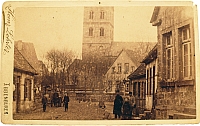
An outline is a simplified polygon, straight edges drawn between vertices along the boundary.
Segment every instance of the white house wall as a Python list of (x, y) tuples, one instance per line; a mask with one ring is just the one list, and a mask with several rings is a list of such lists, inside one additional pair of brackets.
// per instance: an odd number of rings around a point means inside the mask
[[(156, 92), (157, 88), (157, 75), (158, 77), (157, 72), (158, 74), (157, 69), (158, 71), (157, 66), (158, 66), (157, 63), (157, 59), (155, 60), (150, 63), (146, 65), (146, 108), (147, 110), (151, 110), (153, 103), (153, 95), (147, 95), (147, 89), (148, 91), (147, 86), (147, 69), (154, 68), (152, 67), (155, 66), (155, 88), (154, 92)], [(151, 85), (151, 89), (153, 89), (153, 85)], [(153, 69), (152, 69), (151, 73), (152, 73), (153, 76)], [(152, 80), (153, 83), (153, 78), (151, 78)], [(153, 94), (153, 92), (150, 93)]]
[[(136, 69), (137, 67), (135, 64), (129, 57), (125, 51), (123, 51), (118, 57), (113, 64), (109, 69), (106, 74), (105, 76), (105, 80), (108, 85), (108, 81), (111, 80), (112, 80), (113, 84), (112, 85), (112, 90), (110, 91), (108, 91), (114, 93), (116, 88), (116, 82), (117, 80), (122, 81), (124, 78), (127, 79), (127, 76), (132, 72), (131, 70), (131, 66), (134, 66)], [(129, 72), (128, 70), (127, 74), (124, 74), (125, 69), (125, 65), (123, 64), (128, 63), (129, 63)], [(121, 63), (121, 73), (116, 73), (118, 72), (118, 68), (117, 64), (120, 63)], [(114, 75), (112, 72), (112, 68), (115, 67), (115, 71)]]

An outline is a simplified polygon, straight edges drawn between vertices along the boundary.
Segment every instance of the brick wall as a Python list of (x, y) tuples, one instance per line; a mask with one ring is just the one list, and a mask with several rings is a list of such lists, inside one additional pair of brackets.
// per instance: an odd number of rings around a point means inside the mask
[(196, 104), (196, 90), (194, 86), (184, 86), (180, 87), (174, 87), (160, 88), (156, 91), (158, 91), (156, 95), (157, 99), (156, 108), (156, 118), (159, 119), (168, 119), (169, 117), (169, 115), (173, 115), (175, 112), (182, 113), (183, 113), (185, 107), (195, 106)]
[[(183, 78), (183, 61), (182, 46), (182, 42), (180, 38), (180, 28), (188, 25), (190, 26), (191, 44), (191, 54), (194, 55), (194, 25), (193, 20), (194, 10), (193, 6), (176, 6), (172, 7), (160, 7), (156, 18), (152, 24), (154, 24), (157, 22), (161, 22), (157, 24), (156, 23), (158, 36), (158, 73), (158, 86), (156, 96), (157, 97), (156, 104), (156, 119), (165, 119), (169, 118), (169, 115), (173, 115), (176, 111), (182, 113), (184, 108), (191, 106), (195, 106), (196, 102), (195, 79), (195, 67), (194, 57), (192, 57), (192, 75), (190, 80)], [(167, 65), (166, 60), (166, 47), (163, 35), (170, 32), (171, 32), (172, 41), (173, 45), (172, 45), (174, 50), (172, 54), (173, 54), (173, 63), (172, 65), (173, 71), (171, 71), (174, 77), (168, 78), (165, 76), (167, 75), (166, 68)]]

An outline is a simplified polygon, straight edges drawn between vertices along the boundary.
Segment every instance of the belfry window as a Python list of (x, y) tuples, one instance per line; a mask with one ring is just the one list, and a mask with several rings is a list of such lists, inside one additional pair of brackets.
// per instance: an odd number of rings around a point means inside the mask
[(93, 36), (93, 28), (90, 27), (89, 30), (89, 36)]
[(94, 12), (92, 11), (90, 11), (89, 15), (89, 19), (93, 19)]
[(104, 28), (101, 27), (100, 30), (100, 36), (104, 36)]
[(104, 11), (101, 11), (100, 14), (100, 19), (104, 19)]

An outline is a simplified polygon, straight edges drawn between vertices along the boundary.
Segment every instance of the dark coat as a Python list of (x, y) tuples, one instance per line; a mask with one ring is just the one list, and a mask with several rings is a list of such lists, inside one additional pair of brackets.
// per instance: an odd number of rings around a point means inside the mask
[(47, 104), (47, 98), (44, 96), (42, 99), (42, 104), (44, 104), (42, 105)]
[(130, 105), (129, 101), (125, 101), (127, 102), (124, 102), (123, 107), (123, 115), (131, 115), (132, 113), (131, 109), (132, 111), (131, 103)]
[(121, 113), (121, 108), (123, 104), (123, 99), (120, 95), (116, 95), (114, 102), (113, 113), (114, 114), (121, 114), (122, 112)]
[(68, 96), (64, 96), (64, 100), (63, 101), (65, 104), (69, 102), (69, 97)]

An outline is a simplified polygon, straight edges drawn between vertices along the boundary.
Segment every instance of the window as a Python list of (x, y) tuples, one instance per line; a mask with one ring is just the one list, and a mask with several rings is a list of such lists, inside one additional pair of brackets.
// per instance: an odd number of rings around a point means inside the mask
[(24, 90), (24, 100), (28, 99), (30, 102), (31, 98), (31, 80), (29, 79), (25, 79)]
[(164, 42), (163, 43), (165, 44), (165, 48), (166, 52), (165, 50), (166, 58), (166, 79), (168, 80), (173, 78), (173, 47), (172, 36), (172, 32), (171, 32), (164, 34), (163, 37)]
[(89, 19), (93, 19), (93, 15), (94, 13), (95, 12), (91, 11), (90, 10)]
[(103, 48), (102, 44), (100, 47), (99, 45), (99, 50), (102, 50)]
[(136, 96), (136, 88), (137, 82), (134, 82), (133, 85), (133, 95)]
[(129, 84), (126, 84), (125, 86), (126, 88), (126, 92), (129, 92)]
[(112, 81), (109, 80), (108, 83), (108, 90), (111, 91), (112, 89)]
[(115, 72), (115, 67), (112, 67), (112, 74), (116, 73)]
[(152, 68), (150, 68), (149, 73), (150, 71), (149, 76), (149, 80), (150, 78), (149, 85), (149, 89), (148, 87), (149, 93), (149, 95), (151, 95), (152, 85), (151, 87), (152, 83)]
[(100, 19), (104, 19), (104, 11), (101, 11), (100, 14)]
[(124, 66), (125, 70), (124, 68), (124, 72), (126, 75), (129, 71), (129, 63), (125, 63)]
[(13, 92), (13, 101), (16, 101), (18, 99), (16, 98), (20, 96), (18, 95), (19, 93), (19, 89), (18, 88), (20, 87), (18, 87), (20, 84), (20, 76), (14, 76), (13, 79), (13, 83), (15, 88)]
[(148, 88), (149, 88), (148, 83), (149, 85), (149, 70), (146, 71), (147, 84), (147, 95), (149, 95)]
[(182, 51), (183, 67), (183, 78), (186, 79), (190, 78), (192, 75), (192, 54), (191, 41), (189, 25), (185, 26), (180, 29), (181, 40), (182, 44)]
[(89, 28), (89, 36), (93, 36), (93, 28)]
[(147, 70), (147, 95), (151, 95), (151, 90), (152, 78), (151, 79), (152, 73), (151, 74), (152, 68), (151, 68)]
[(152, 89), (151, 89), (154, 95), (155, 87), (155, 81), (156, 71), (156, 67), (154, 65), (152, 70), (153, 70), (152, 80), (153, 78), (152, 83)]
[(118, 68), (118, 73), (121, 73), (121, 63), (119, 63), (117, 64)]
[(146, 95), (146, 87), (145, 82), (141, 82), (141, 98), (145, 99)]
[(135, 70), (135, 66), (131, 66), (131, 72), (134, 72)]
[(140, 98), (140, 83), (142, 82), (138, 82), (138, 98)]
[(104, 36), (104, 28), (101, 27), (100, 30), (100, 36)]

